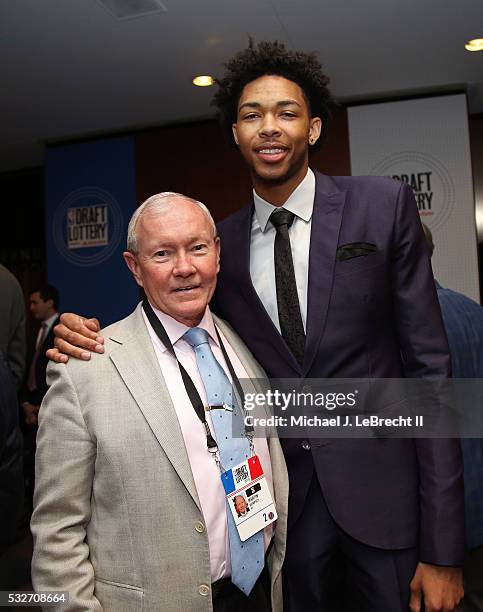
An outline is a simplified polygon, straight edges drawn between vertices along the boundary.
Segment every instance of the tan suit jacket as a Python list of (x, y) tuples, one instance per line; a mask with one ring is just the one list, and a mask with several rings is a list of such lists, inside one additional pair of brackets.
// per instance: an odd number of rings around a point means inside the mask
[[(35, 506), (32, 523), (35, 546), (32, 567), (32, 577), (35, 590), (68, 590), (71, 602), (62, 609), (79, 612), (90, 610), (120, 612), (212, 612), (209, 546), (202, 513), (181, 430), (139, 306), (130, 316), (104, 330), (106, 355), (93, 355), (91, 363), (72, 359), (66, 364), (52, 364), (48, 370), (50, 388), (40, 410), (37, 444)], [(277, 612), (282, 609), (281, 570), (285, 551), (288, 480), (284, 459), (278, 439), (269, 440), (275, 496), (279, 516), (269, 559), (273, 607)], [(262, 378), (264, 374), (247, 349), (227, 324), (215, 318), (217, 324), (237, 354), (251, 378)]]

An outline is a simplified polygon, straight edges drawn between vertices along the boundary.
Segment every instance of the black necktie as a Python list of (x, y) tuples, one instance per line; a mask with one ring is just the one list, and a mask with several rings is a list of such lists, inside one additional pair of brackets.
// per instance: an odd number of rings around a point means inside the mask
[(276, 230), (276, 234), (274, 246), (275, 272), (278, 312), (281, 334), (298, 362), (302, 365), (305, 345), (305, 336), (299, 304), (289, 235), (288, 230), (293, 222), (295, 215), (283, 207), (271, 213), (270, 219)]

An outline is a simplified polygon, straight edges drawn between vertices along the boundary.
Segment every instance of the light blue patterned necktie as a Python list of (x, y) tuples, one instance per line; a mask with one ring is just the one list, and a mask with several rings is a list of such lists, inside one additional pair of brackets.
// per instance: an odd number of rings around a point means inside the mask
[[(226, 404), (233, 410), (217, 409), (211, 411), (211, 415), (215, 437), (219, 450), (221, 463), (225, 470), (229, 469), (250, 457), (250, 446), (244, 430), (243, 416), (232, 391), (232, 386), (223, 369), (216, 359), (209, 343), (208, 333), (203, 328), (193, 327), (184, 334), (183, 338), (195, 351), (197, 366), (205, 389), (209, 405), (214, 406)], [(227, 505), (226, 510), (227, 514), (232, 572), (231, 581), (247, 595), (250, 593), (264, 566), (264, 544), (263, 531), (257, 533), (241, 543), (234, 521), (231, 510)]]

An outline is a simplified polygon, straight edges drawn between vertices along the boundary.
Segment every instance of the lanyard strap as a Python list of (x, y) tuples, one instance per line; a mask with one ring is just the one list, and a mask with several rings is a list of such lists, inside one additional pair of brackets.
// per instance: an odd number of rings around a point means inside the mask
[[(206, 414), (203, 403), (196, 387), (188, 373), (184, 367), (177, 358), (174, 348), (164, 327), (152, 308), (147, 299), (144, 299), (142, 305), (148, 319), (157, 336), (166, 348), (176, 359), (185, 388), (196, 414), (202, 423), (206, 433), (208, 451), (212, 453), (216, 453), (218, 449), (218, 445), (211, 432), (206, 419)], [(244, 395), (242, 387), (229, 358), (218, 331), (215, 327), (222, 352), (224, 358), (235, 386), (240, 398), (242, 409), (244, 405)], [(253, 427), (245, 425), (245, 432), (251, 446), (254, 431)]]
[[(241, 404), (241, 409), (244, 413), (245, 397), (244, 392), (238, 377), (229, 358), (226, 350), (218, 330), (215, 325), (215, 328), (220, 345), (221, 350), (231, 376), (233, 384), (234, 384)], [(250, 441), (254, 434), (254, 429), (252, 425), (245, 425), (245, 430), (246, 434)]]

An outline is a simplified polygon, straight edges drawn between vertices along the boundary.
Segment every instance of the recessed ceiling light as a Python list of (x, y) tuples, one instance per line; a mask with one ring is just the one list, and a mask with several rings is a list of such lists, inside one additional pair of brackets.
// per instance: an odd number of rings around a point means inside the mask
[(214, 80), (212, 76), (208, 75), (200, 75), (193, 78), (193, 84), (197, 86), (203, 87), (210, 86), (214, 84)]
[(151, 15), (158, 12), (167, 12), (167, 9), (161, 0), (97, 0), (103, 5), (116, 17), (122, 20), (131, 18)]
[(479, 51), (483, 50), (483, 38), (477, 38), (475, 39), (469, 40), (467, 44), (465, 45), (465, 49), (469, 51)]

